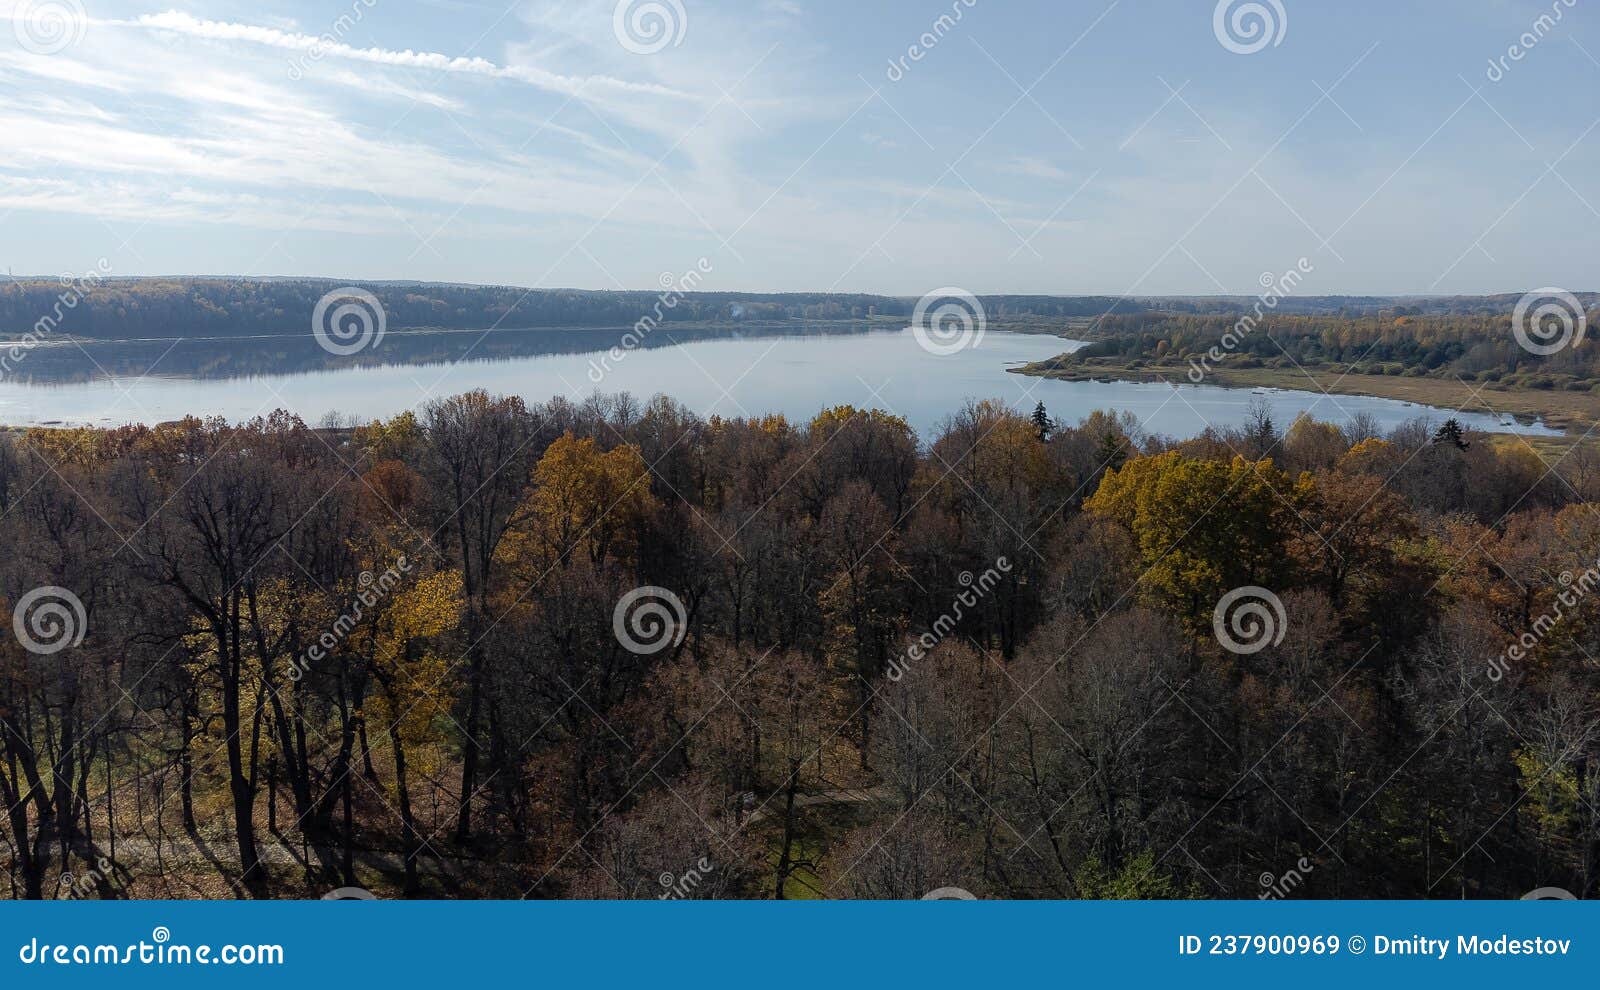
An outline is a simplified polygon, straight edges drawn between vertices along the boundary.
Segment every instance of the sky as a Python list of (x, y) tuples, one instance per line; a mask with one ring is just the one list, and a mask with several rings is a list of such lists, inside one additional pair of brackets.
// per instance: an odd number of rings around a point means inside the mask
[(1548, 286), (1600, 290), (1593, 236), (1600, 211), (1600, 0), (1344, 0), (520, 0), (345, 0), (281, 3), (228, 0), (0, 0), (0, 262), (17, 275), (264, 275), (423, 280), (599, 289), (654, 288), (695, 269), (711, 290), (869, 292), (913, 296), (947, 285), (982, 294), (1247, 294), (1306, 259), (1305, 294), (1494, 293)]

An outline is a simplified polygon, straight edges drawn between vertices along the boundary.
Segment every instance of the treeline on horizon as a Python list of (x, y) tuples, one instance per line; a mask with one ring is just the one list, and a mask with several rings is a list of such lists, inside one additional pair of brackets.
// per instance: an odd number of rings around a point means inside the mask
[[(319, 279), (111, 278), (21, 279), (0, 287), (0, 338), (39, 332), (108, 339), (310, 333), (311, 316), (319, 299), (347, 282)], [(917, 300), (913, 297), (856, 294), (695, 292), (692, 284), (656, 291), (602, 291), (420, 283), (356, 283), (379, 298), (391, 328), (445, 327), (466, 329), (556, 327), (627, 327), (648, 316), (662, 323), (857, 320), (879, 317), (910, 318)], [(1071, 320), (1163, 312), (1178, 314), (1225, 314), (1248, 310), (1251, 299), (1220, 297), (1123, 298), (1102, 296), (987, 295), (979, 297), (990, 322)], [(1281, 311), (1355, 316), (1379, 312), (1474, 314), (1510, 312), (1515, 296), (1407, 298), (1310, 296), (1282, 300)], [(663, 292), (672, 296), (672, 305), (662, 305)]]
[[(155, 428), (41, 430), (0, 438), (0, 602), (9, 610), (41, 586), (71, 592), (84, 614), (53, 653), (0, 638), (0, 795), (10, 808), (0, 852), (14, 897), (303, 897), (358, 884), (384, 895), (586, 897), (915, 897), (952, 885), (985, 897), (1514, 897), (1540, 886), (1600, 894), (1600, 725), (1596, 719), (1600, 600), (1586, 596), (1600, 551), (1600, 457), (1581, 445), (1552, 469), (1526, 447), (1419, 420), (1382, 435), (1370, 419), (1279, 424), (1260, 406), (1251, 425), (1178, 441), (1142, 435), (1130, 417), (1098, 413), (1075, 425), (969, 402), (926, 438), (882, 410), (826, 409), (810, 421), (701, 419), (668, 399), (525, 402), (475, 391), (385, 421), (320, 432), (283, 413), (239, 425), (191, 419)], [(1285, 617), (1254, 653), (1225, 650), (1213, 624), (1218, 600), (1244, 586), (1269, 590)], [(658, 608), (625, 624), (618, 607), (644, 593)]]
[[(864, 320), (877, 316), (909, 318), (917, 300), (876, 295), (815, 293), (745, 293), (684, 291), (684, 287), (650, 291), (612, 291), (379, 282), (361, 285), (379, 299), (390, 328), (446, 327), (464, 329), (554, 327), (630, 327), (647, 317), (656, 323), (744, 323), (764, 321)], [(271, 333), (309, 334), (313, 309), (326, 293), (349, 283), (315, 279), (105, 279), (70, 286), (46, 280), (22, 281), (0, 288), (0, 334), (22, 336), (48, 315), (59, 323), (53, 332), (92, 338), (223, 336)], [(1089, 316), (1131, 305), (1108, 298), (991, 297), (986, 303), (991, 318)], [(71, 306), (59, 306), (63, 294), (72, 298)]]
[(1241, 330), (1238, 316), (1146, 312), (1108, 315), (1098, 321), (1096, 339), (1088, 346), (1040, 365), (1045, 368), (1063, 368), (1107, 358), (1118, 364), (1183, 365), (1192, 358), (1199, 360), (1213, 348), (1225, 355), (1228, 368), (1312, 368), (1329, 364), (1354, 374), (1426, 376), (1545, 389), (1588, 391), (1600, 385), (1600, 349), (1583, 336), (1550, 355), (1535, 354), (1520, 345), (1512, 331), (1508, 307), (1477, 314), (1426, 315), (1403, 311), (1361, 316), (1308, 315), (1271, 311)]

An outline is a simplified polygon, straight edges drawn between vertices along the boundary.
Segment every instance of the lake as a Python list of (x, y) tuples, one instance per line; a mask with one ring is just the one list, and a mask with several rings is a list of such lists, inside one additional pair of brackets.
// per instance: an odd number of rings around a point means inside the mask
[[(927, 352), (908, 330), (841, 325), (807, 329), (677, 329), (657, 329), (640, 348), (614, 356), (622, 329), (391, 332), (369, 351), (347, 357), (327, 354), (307, 335), (40, 345), (13, 362), (0, 384), (0, 424), (13, 426), (154, 424), (192, 414), (242, 420), (283, 407), (314, 424), (331, 412), (368, 418), (389, 416), (436, 398), (478, 388), (540, 401), (559, 394), (578, 401), (596, 392), (631, 392), (642, 398), (665, 392), (703, 416), (742, 416), (777, 412), (802, 421), (829, 404), (881, 407), (906, 418), (924, 438), (967, 399), (996, 398), (1027, 414), (1041, 400), (1056, 419), (1074, 423), (1095, 409), (1130, 410), (1152, 432), (1178, 437), (1244, 422), (1252, 391), (1159, 383), (1054, 381), (1011, 374), (1006, 369), (1075, 349), (1078, 343), (1051, 336), (990, 330), (977, 346), (943, 356)], [(1363, 411), (1387, 428), (1421, 416), (1440, 421), (1452, 415), (1470, 428), (1559, 436), (1541, 425), (1503, 423), (1488, 414), (1454, 413), (1387, 399), (1274, 389), (1265, 396), (1283, 426), (1302, 411), (1337, 423)]]

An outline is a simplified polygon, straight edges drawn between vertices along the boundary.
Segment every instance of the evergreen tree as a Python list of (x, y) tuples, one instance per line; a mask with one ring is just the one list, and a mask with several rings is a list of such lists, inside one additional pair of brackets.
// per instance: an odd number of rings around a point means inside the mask
[(1036, 431), (1037, 438), (1042, 442), (1047, 440), (1052, 429), (1053, 425), (1042, 400), (1037, 403), (1031, 418)]
[(1124, 438), (1117, 433), (1108, 431), (1101, 436), (1096, 455), (1096, 461), (1104, 471), (1117, 471), (1126, 463), (1129, 455), (1128, 446)]
[(1456, 419), (1451, 418), (1441, 425), (1435, 433), (1432, 442), (1435, 446), (1447, 444), (1451, 445), (1460, 450), (1466, 450), (1470, 445), (1463, 437), (1463, 427)]

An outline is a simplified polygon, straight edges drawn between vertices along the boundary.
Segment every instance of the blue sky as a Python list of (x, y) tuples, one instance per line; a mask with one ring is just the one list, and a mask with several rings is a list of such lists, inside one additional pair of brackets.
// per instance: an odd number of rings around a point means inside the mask
[[(1305, 293), (1511, 292), (1547, 285), (1600, 290), (1592, 244), (1600, 198), (1600, 1), (1258, 2), (1274, 27), (1260, 51), (1248, 36), (1217, 31), (1212, 0), (653, 0), (668, 24), (660, 51), (625, 16), (647, 0), (618, 0), (345, 0), (273, 4), (212, 0), (0, 0), (0, 262), (19, 275), (91, 271), (103, 257), (114, 274), (322, 275), (350, 280), (400, 278), (594, 288), (650, 288), (707, 260), (706, 289), (863, 291), (916, 295), (947, 284), (980, 293), (1255, 293), (1261, 276), (1310, 260)], [(1489, 63), (1530, 38), (1535, 43), (1491, 73)], [(936, 42), (907, 57), (925, 33)]]

